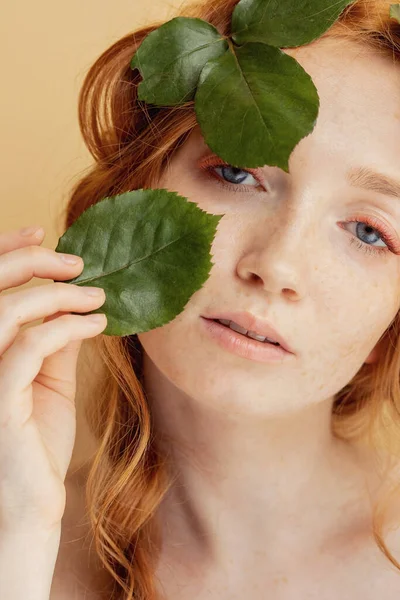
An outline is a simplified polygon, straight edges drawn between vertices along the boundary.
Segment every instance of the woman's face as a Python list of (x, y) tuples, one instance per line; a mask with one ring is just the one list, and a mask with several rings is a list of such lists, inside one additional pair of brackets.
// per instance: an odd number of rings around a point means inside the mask
[[(163, 383), (203, 404), (226, 411), (263, 413), (271, 415), (300, 409), (331, 397), (345, 386), (365, 362), (373, 362), (379, 355), (375, 347), (400, 307), (400, 197), (384, 192), (377, 182), (371, 190), (349, 182), (349, 170), (370, 169), (400, 181), (400, 67), (373, 52), (349, 43), (344, 44), (325, 39), (308, 46), (288, 50), (312, 77), (320, 95), (320, 110), (315, 130), (297, 145), (290, 157), (288, 174), (277, 167), (264, 166), (257, 170), (257, 178), (247, 171), (221, 166), (217, 156), (207, 171), (199, 167), (199, 161), (211, 154), (198, 127), (173, 158), (159, 185), (186, 197), (208, 213), (222, 215), (211, 250), (213, 266), (208, 281), (192, 297), (181, 314), (164, 326), (138, 335), (145, 352), (144, 360)], [(205, 332), (201, 316), (221, 314), (227, 311), (246, 311), (270, 323), (295, 350), (288, 360), (263, 363), (228, 352)], [(364, 172), (363, 182), (371, 180)]]

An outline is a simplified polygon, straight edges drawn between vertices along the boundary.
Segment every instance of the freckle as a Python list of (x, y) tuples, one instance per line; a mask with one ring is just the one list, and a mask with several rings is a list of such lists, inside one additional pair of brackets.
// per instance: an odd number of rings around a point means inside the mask
[(278, 582), (284, 583), (288, 583), (288, 581), (287, 577), (275, 577), (273, 581), (275, 582), (273, 583), (280, 583)]

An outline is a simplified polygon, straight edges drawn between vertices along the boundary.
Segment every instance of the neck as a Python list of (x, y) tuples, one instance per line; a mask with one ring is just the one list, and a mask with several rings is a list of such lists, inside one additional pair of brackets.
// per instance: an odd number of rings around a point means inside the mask
[[(168, 453), (173, 474), (173, 483), (160, 508), (165, 535), (172, 547), (195, 548), (200, 554), (220, 563), (232, 562), (232, 555), (238, 560), (238, 547), (252, 560), (257, 552), (264, 556), (271, 547), (271, 557), (277, 560), (281, 550), (284, 561), (289, 550), (301, 553), (332, 536), (340, 535), (340, 525), (358, 527), (365, 516), (359, 505), (365, 482), (358, 464), (358, 456), (351, 446), (333, 436), (331, 429), (332, 398), (290, 414), (276, 416), (244, 413), (236, 414), (219, 411), (214, 407), (189, 397), (169, 382), (145, 354), (144, 359), (144, 383), (158, 436), (164, 449)], [(357, 509), (350, 517), (349, 505)]]

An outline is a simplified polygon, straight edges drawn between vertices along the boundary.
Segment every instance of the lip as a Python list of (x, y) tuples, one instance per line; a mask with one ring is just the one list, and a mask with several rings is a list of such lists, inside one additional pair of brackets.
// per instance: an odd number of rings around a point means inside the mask
[(295, 354), (295, 352), (284, 338), (266, 321), (258, 318), (250, 313), (241, 311), (243, 312), (235, 312), (217, 313), (205, 316), (202, 317), (209, 320), (222, 319), (233, 321), (248, 331), (254, 331), (265, 337), (267, 337), (279, 343), (281, 347), (289, 353)]
[(281, 363), (286, 360), (293, 358), (293, 354), (287, 351), (282, 347), (257, 341), (247, 337), (219, 323), (207, 318), (201, 317), (201, 322), (207, 335), (208, 335), (222, 348), (231, 353), (246, 359), (260, 363)]

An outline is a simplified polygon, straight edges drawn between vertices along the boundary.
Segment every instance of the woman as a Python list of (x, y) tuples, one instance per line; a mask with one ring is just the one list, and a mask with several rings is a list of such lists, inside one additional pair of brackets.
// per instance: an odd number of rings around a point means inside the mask
[[(163, 327), (127, 338), (99, 336), (105, 325), (79, 335), (87, 341), (80, 363), (81, 392), (76, 399), (78, 409), (86, 398), (87, 433), (95, 444), (76, 470), (53, 438), (52, 443), (64, 460), (57, 470), (66, 475), (67, 507), (51, 486), (53, 535), (32, 534), (42, 570), (41, 584), (29, 570), (37, 598), (61, 598), (169, 599), (298, 598), (344, 598), (372, 600), (384, 589), (385, 598), (392, 600), (400, 594), (400, 565), (395, 555), (399, 541), (399, 406), (400, 208), (398, 166), (400, 130), (400, 70), (396, 60), (400, 46), (400, 25), (389, 17), (389, 1), (359, 0), (344, 11), (336, 24), (315, 43), (284, 51), (296, 58), (316, 84), (321, 104), (316, 128), (292, 151), (289, 173), (267, 165), (252, 172), (231, 167), (210, 152), (196, 121), (192, 103), (176, 108), (145, 107), (136, 100), (136, 87), (141, 75), (128, 69), (131, 56), (153, 27), (130, 34), (112, 46), (95, 62), (84, 83), (80, 101), (81, 128), (96, 162), (73, 192), (64, 222), (68, 228), (90, 204), (120, 192), (143, 187), (165, 187), (187, 197), (209, 213), (223, 214), (212, 248), (214, 266), (209, 278), (177, 318)], [(64, 312), (93, 310), (61, 287), (58, 304), (48, 298), (43, 332), (55, 331), (51, 357), (49, 344), (39, 384), (51, 373), (67, 369), (72, 382), (78, 351), (78, 317), (63, 322), (75, 331), (67, 336), (59, 323)], [(180, 15), (203, 18), (226, 34), (236, 0), (214, 0), (189, 6)], [(44, 236), (24, 242), (14, 234), (2, 234), (2, 265), (29, 261), (22, 249), (40, 246)], [(240, 340), (247, 330), (262, 333), (291, 349), (278, 357), (258, 350), (248, 351)], [(69, 279), (81, 272), (82, 264), (54, 273), (54, 252), (29, 252), (36, 262), (35, 276)], [(28, 348), (18, 338), (1, 352), (14, 380)], [(10, 576), (15, 565), (6, 551), (0, 552), (0, 564), (15, 599), (23, 598), (23, 585)], [(29, 290), (19, 304), (26, 323), (28, 303), (43, 301), (44, 290)], [(10, 557), (22, 538), (14, 524), (13, 536), (3, 536)], [(66, 429), (67, 408), (57, 406), (57, 419)], [(229, 337), (227, 326), (245, 325), (235, 340)], [(63, 515), (61, 545), (55, 532)], [(225, 320), (225, 326), (210, 323), (216, 318)], [(17, 447), (17, 434), (6, 442)], [(42, 472), (31, 460), (29, 469)], [(27, 464), (20, 458), (18, 473)]]

